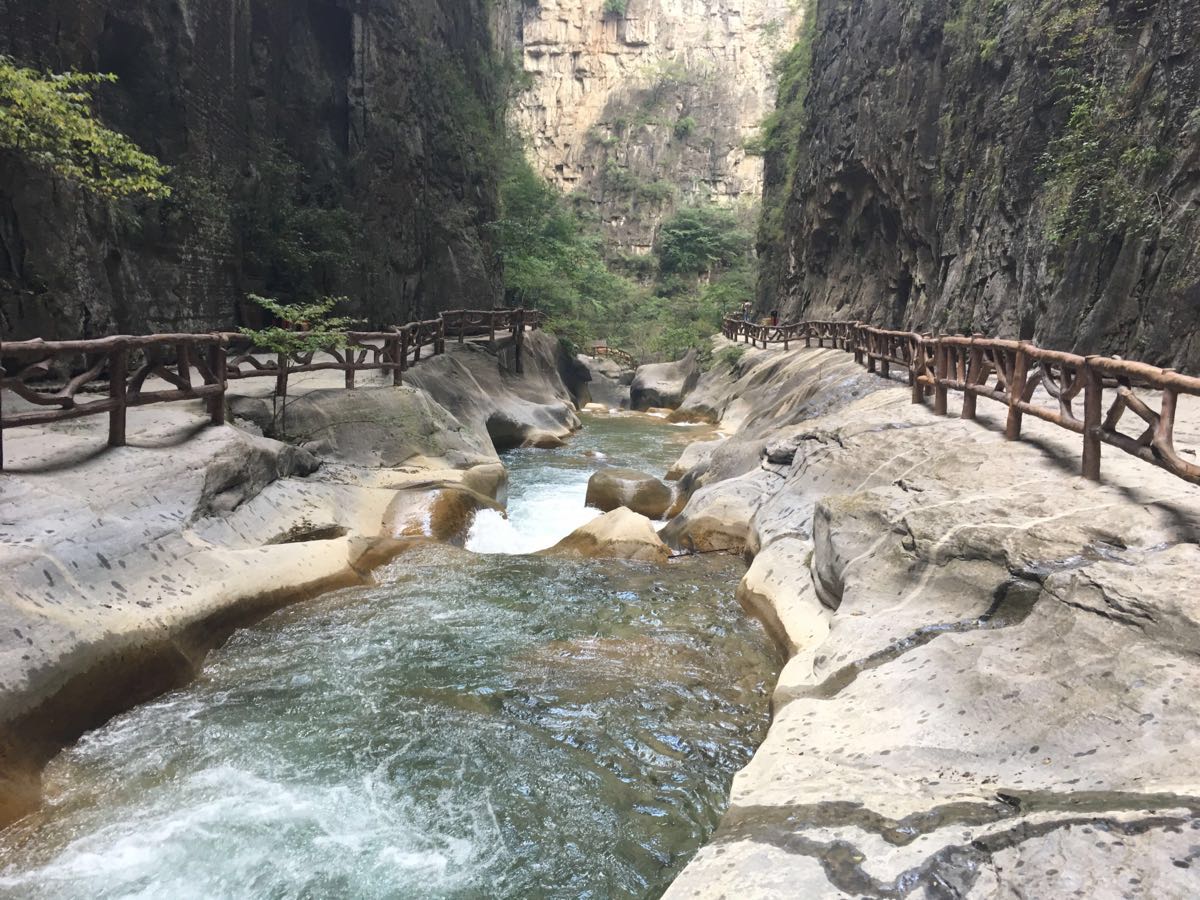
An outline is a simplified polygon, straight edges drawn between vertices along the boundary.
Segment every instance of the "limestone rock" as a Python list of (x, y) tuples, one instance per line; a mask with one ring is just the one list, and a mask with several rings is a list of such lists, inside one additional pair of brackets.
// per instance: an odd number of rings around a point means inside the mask
[(267, 433), (285, 428), (287, 439), (320, 456), (351, 464), (372, 467), (397, 467), (415, 457), (444, 458), (453, 466), (467, 466), (495, 460), (495, 451), (486, 438), (469, 429), (425, 393), (407, 385), (402, 387), (361, 387), (351, 391), (343, 388), (296, 389), (297, 396), (288, 398), (286, 417), (273, 422), (271, 401), (255, 398), (234, 398), (230, 404), (234, 417), (251, 420)]
[[(245, 300), (247, 284), (263, 277), (263, 262), (248, 259), (265, 251), (230, 224), (230, 215), (254, 188), (295, 194), (303, 181), (321, 181), (321, 207), (346, 213), (320, 227), (347, 234), (353, 258), (325, 270), (322, 292), (351, 297), (351, 314), (372, 325), (406, 323), (440, 309), (489, 308), (500, 298), (500, 274), (487, 225), (496, 219), (496, 174), (462, 135), (462, 98), (446, 79), (426, 75), (453, 58), (474, 101), (486, 110), (498, 86), (492, 63), (496, 49), (488, 28), (490, 5), (482, 0), (380, 0), (362, 8), (343, 2), (283, 4), (269, 0), (208, 0), (175, 4), (169, 16), (157, 0), (4, 0), (0, 53), (40, 69), (119, 72), (123, 77), (104, 88), (102, 119), (171, 166), (176, 189), (169, 215), (153, 204), (124, 211), (124, 226), (93, 212), (93, 198), (43, 171), (7, 157), (0, 171), (0, 232), (16, 261), (0, 279), (0, 317), (6, 338), (90, 338), (109, 334), (227, 330), (259, 314)], [(294, 165), (303, 174), (275, 181), (269, 173)], [(299, 205), (302, 214), (320, 214), (318, 205)]]
[(513, 116), (538, 170), (566, 193), (576, 193), (594, 206), (611, 242), (640, 256), (651, 252), (659, 225), (676, 207), (710, 201), (729, 206), (758, 196), (762, 173), (762, 159), (745, 152), (745, 139), (773, 108), (776, 59), (792, 45), (802, 10), (787, 0), (707, 0), (700, 4), (671, 0), (629, 0), (620, 16), (607, 13), (604, 0), (542, 0), (536, 3), (514, 3), (515, 12), (503, 21), (500, 31), (520, 56), (530, 87), (515, 97)]
[(645, 410), (656, 407), (671, 410), (677, 408), (699, 380), (700, 372), (694, 349), (683, 359), (676, 362), (644, 365), (638, 368), (630, 388), (631, 405), (634, 410)]
[(607, 512), (624, 507), (652, 519), (662, 519), (673, 503), (673, 490), (652, 475), (632, 469), (620, 468), (598, 470), (589, 480), (585, 501), (586, 505)]
[[(770, 170), (764, 205), (780, 210), (779, 238), (762, 245), (761, 308), (779, 307), (785, 319), (859, 320), (918, 331), (938, 329), (1033, 340), (1044, 347), (1084, 354), (1121, 354), (1194, 372), (1200, 361), (1200, 268), (1174, 248), (1200, 245), (1200, 218), (1185, 215), (1200, 176), (1195, 109), (1200, 107), (1200, 59), (1194, 36), (1200, 33), (1200, 5), (1186, 1), (1138, 4), (1116, 14), (1103, 7), (1072, 8), (1075, 50), (1098, 83), (1129, 86), (1133, 96), (1120, 125), (1100, 125), (1104, 159), (1122, 185), (1130, 175), (1119, 158), (1127, 135), (1155, 133), (1160, 164), (1140, 182), (1128, 202), (1172, 211), (1130, 224), (1108, 204), (1095, 205), (1058, 198), (1073, 168), (1048, 178), (1043, 166), (1067, 155), (1059, 141), (1085, 141), (1062, 101), (1061, 77), (1076, 66), (1044, 65), (1047, 31), (1000, 28), (989, 30), (987, 52), (957, 36), (962, 7), (948, 0), (919, 4), (864, 0), (847, 9), (820, 8), (813, 30), (811, 83), (805, 86), (802, 130), (793, 162)], [(1005, 21), (1024, 21), (1047, 10), (1040, 0), (1008, 0)], [(1056, 239), (1055, 231), (1064, 221), (1092, 240)], [(1168, 108), (1150, 101), (1159, 95), (1173, 98)]]
[[(1180, 896), (1181, 834), (1194, 834), (1200, 819), (1200, 761), (1180, 752), (1200, 719), (1200, 606), (1189, 586), (1200, 579), (1200, 490), (1122, 453), (1106, 452), (1102, 484), (1079, 480), (1079, 436), (1026, 417), (1024, 441), (1003, 441), (1004, 406), (980, 403), (978, 423), (961, 421), (954, 396), (947, 418), (909, 402), (907, 388), (865, 385), (826, 351), (759, 352), (742, 373), (728, 371), (709, 380), (710, 396), (749, 401), (732, 435), (709, 455), (691, 502), (662, 534), (670, 542), (737, 540), (755, 560), (739, 587), (739, 600), (763, 620), (791, 655), (773, 694), (774, 720), (766, 740), (734, 782), (729, 810), (711, 844), (700, 851), (668, 891), (667, 898), (930, 895), (985, 897), (1001, 894), (1108, 896), (1114, 883), (1144, 896)], [(1194, 436), (1197, 422), (1191, 417), (1176, 427)]]
[(547, 555), (566, 556), (580, 556), (590, 558), (615, 558), (651, 562), (665, 563), (670, 555), (670, 550), (657, 534), (650, 520), (644, 516), (622, 507), (613, 510), (583, 526), (551, 548), (542, 552)]
[(586, 405), (598, 405), (605, 408), (619, 409), (628, 407), (630, 402), (629, 382), (633, 375), (610, 358), (595, 359), (581, 353), (576, 359), (588, 370), (590, 380), (581, 388), (580, 397)]
[(498, 504), (483, 495), (460, 486), (446, 485), (418, 491), (410, 490), (398, 493), (384, 513), (380, 534), (383, 539), (406, 540), (430, 540), (442, 542), (462, 542), (477, 512), (481, 508), (501, 508)]
[(481, 439), (489, 441), (498, 451), (523, 446), (556, 447), (581, 425), (571, 395), (560, 374), (560, 357), (564, 352), (556, 338), (540, 331), (525, 334), (522, 374), (517, 374), (511, 345), (505, 345), (497, 355), (479, 347), (449, 343), (447, 354), (426, 361), (406, 375), (406, 382), (422, 389)]

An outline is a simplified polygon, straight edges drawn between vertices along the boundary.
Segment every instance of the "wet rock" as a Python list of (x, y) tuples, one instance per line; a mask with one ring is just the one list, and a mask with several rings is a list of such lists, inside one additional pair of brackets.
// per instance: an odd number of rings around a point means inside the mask
[(671, 411), (677, 408), (699, 380), (700, 373), (696, 352), (692, 349), (685, 358), (676, 362), (645, 365), (637, 369), (630, 388), (631, 407), (636, 410), (646, 410), (652, 408), (664, 408)]
[(589, 479), (585, 501), (586, 505), (608, 512), (623, 507), (653, 519), (662, 519), (672, 505), (674, 491), (652, 475), (632, 469), (614, 468), (600, 470)]
[(590, 558), (614, 558), (652, 562), (665, 563), (670, 555), (670, 550), (657, 534), (650, 519), (623, 507), (611, 511), (580, 528), (553, 547), (542, 552), (547, 555), (564, 556), (578, 556)]
[(452, 485), (422, 490), (399, 491), (384, 513), (380, 536), (386, 539), (414, 539), (461, 543), (465, 538), (477, 511), (482, 508), (501, 509), (500, 505), (483, 495), (460, 486)]

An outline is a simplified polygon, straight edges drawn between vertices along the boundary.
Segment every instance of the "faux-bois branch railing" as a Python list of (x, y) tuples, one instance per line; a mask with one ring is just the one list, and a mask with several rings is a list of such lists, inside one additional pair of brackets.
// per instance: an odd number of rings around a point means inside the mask
[[(516, 368), (523, 369), (524, 330), (539, 328), (543, 316), (534, 310), (448, 310), (435, 319), (409, 323), (380, 332), (347, 332), (345, 346), (316, 351), (292, 354), (256, 354), (253, 339), (240, 333), (172, 334), (109, 337), (96, 340), (0, 342), (0, 360), (16, 359), (20, 367), (11, 372), (0, 367), (0, 398), (6, 389), (38, 408), (8, 413), (0, 405), (0, 470), (3, 466), (3, 434), (6, 429), (65, 421), (103, 413), (109, 416), (108, 446), (117, 447), (126, 444), (126, 410), (164, 402), (205, 400), (212, 424), (225, 423), (225, 397), (230, 381), (259, 377), (274, 377), (276, 394), (284, 395), (291, 374), (332, 370), (344, 371), (346, 388), (355, 388), (356, 373), (372, 371), (392, 372), (393, 385), (401, 385), (403, 372), (420, 362), (427, 347), (433, 357), (444, 353), (447, 334), (455, 336), (460, 343), (471, 337), (486, 337), (494, 343), (498, 333), (511, 332), (514, 341)], [(85, 359), (85, 370), (63, 383), (47, 387), (46, 380), (56, 361), (73, 361)], [(153, 378), (166, 383), (166, 388), (147, 390), (146, 383)]]
[[(948, 391), (963, 393), (962, 419), (975, 419), (978, 397), (994, 400), (1008, 407), (1005, 437), (1010, 440), (1020, 439), (1023, 416), (1028, 414), (1083, 436), (1082, 476), (1099, 481), (1102, 445), (1107, 443), (1190, 482), (1200, 484), (1200, 465), (1183, 459), (1173, 440), (1178, 398), (1182, 395), (1200, 396), (1200, 379), (1167, 369), (1115, 357), (1085, 356), (1043, 349), (1030, 342), (957, 335), (933, 335), (876, 328), (857, 322), (815, 321), (773, 326), (726, 318), (722, 328), (727, 339), (742, 339), (754, 345), (782, 344), (786, 350), (795, 342), (850, 351), (869, 370), (888, 378), (892, 364), (907, 369), (914, 403), (922, 403), (932, 394), (934, 414), (946, 415)], [(1139, 434), (1127, 434), (1117, 428), (1127, 410), (1142, 420)], [(1038, 386), (1044, 387), (1055, 406), (1033, 402)], [(1139, 396), (1134, 388), (1158, 392), (1157, 401)], [(1076, 413), (1076, 402), (1082, 400), (1081, 414)], [(1112, 396), (1106, 406), (1105, 390)]]

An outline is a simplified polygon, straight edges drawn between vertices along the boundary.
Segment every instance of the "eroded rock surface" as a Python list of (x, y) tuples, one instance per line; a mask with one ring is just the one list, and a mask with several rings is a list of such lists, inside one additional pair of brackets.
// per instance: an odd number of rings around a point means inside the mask
[(521, 59), (529, 87), (514, 98), (513, 119), (529, 142), (529, 154), (540, 172), (563, 190), (591, 204), (611, 243), (638, 253), (650, 253), (659, 224), (678, 207), (711, 201), (728, 206), (759, 198), (763, 161), (745, 149), (746, 141), (772, 107), (776, 87), (775, 62), (793, 41), (803, 9), (787, 0), (633, 0), (615, 5), (604, 0), (541, 0), (537, 3), (510, 2), (500, 30)]
[(674, 499), (674, 493), (671, 488), (650, 474), (627, 468), (612, 468), (599, 470), (589, 479), (585, 501), (586, 505), (608, 512), (623, 507), (652, 519), (662, 519), (671, 507)]
[(680, 406), (686, 396), (696, 385), (701, 376), (695, 350), (691, 350), (684, 359), (675, 362), (650, 364), (638, 367), (630, 387), (630, 397), (631, 407), (636, 410), (664, 409), (669, 412)]
[(12, 431), (5, 437), (5, 472), (0, 477), (0, 655), (0, 822), (38, 802), (40, 767), (60, 746), (114, 714), (191, 678), (208, 650), (233, 629), (285, 603), (368, 578), (371, 570), (420, 540), (461, 540), (477, 509), (502, 504), (506, 476), (487, 429), (487, 417), (503, 411), (526, 436), (567, 434), (577, 421), (554, 367), (553, 339), (530, 335), (523, 376), (513, 371), (511, 347), (494, 354), (467, 345), (420, 366), (437, 391), (385, 385), (382, 376), (365, 377), (357, 390), (336, 389), (341, 373), (310, 373), (292, 380), (285, 431), (298, 444), (285, 444), (256, 433), (271, 427), (270, 378), (240, 382), (230, 401), (233, 425), (211, 428), (200, 403), (165, 404), (130, 411), (127, 448), (105, 449), (105, 417)]
[[(1106, 447), (1102, 484), (1078, 478), (1078, 437), (1026, 417), (1024, 441), (1003, 441), (1004, 408), (980, 401), (978, 423), (940, 416), (909, 402), (909, 391), (844, 365), (845, 353), (758, 351), (707, 377), (694, 396), (735, 420), (730, 438), (698, 460), (697, 488), (687, 508), (663, 533), (670, 542), (703, 544), (718, 528), (754, 559), (738, 594), (791, 654), (774, 695), (775, 717), (768, 738), (735, 783), (723, 826), (669, 890), (668, 897), (1190, 896), (1200, 844), (1200, 762), (1185, 749), (1200, 737), (1200, 489)], [(1195, 444), (1194, 410), (1180, 425), (1180, 444)]]
[(620, 507), (611, 511), (576, 530), (553, 547), (543, 552), (548, 555), (585, 557), (590, 558), (614, 558), (651, 562), (666, 563), (671, 551), (658, 535), (649, 519), (624, 507)]

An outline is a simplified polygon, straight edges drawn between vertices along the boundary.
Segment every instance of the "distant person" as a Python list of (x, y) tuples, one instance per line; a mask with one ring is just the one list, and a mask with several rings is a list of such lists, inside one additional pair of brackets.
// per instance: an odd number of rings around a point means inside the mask
[(753, 313), (751, 301), (745, 301), (742, 306), (742, 317), (743, 321), (748, 323), (753, 321)]
[(770, 312), (770, 325), (774, 327), (779, 326), (779, 312), (776, 308)]

